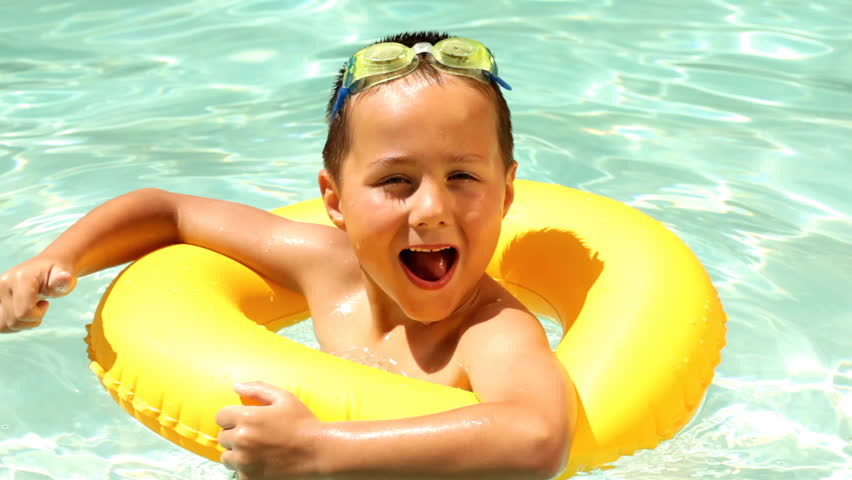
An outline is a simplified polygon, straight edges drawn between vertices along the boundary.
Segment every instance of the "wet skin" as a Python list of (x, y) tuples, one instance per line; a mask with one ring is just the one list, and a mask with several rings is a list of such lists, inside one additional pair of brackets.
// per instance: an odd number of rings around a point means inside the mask
[[(436, 323), (427, 343), (443, 345), (437, 356), (447, 358), (446, 347), (456, 347), (451, 335), (480, 307), (507, 295), (483, 274), (499, 236), (501, 222), (512, 201), (515, 166), (506, 169), (499, 152), (495, 126), (497, 122), (493, 100), (466, 80), (445, 74), (440, 85), (412, 75), (353, 97), (350, 111), (351, 147), (343, 162), (342, 182), (335, 182), (326, 171), (320, 174), (320, 184), (331, 219), (349, 238), (362, 270), (363, 286), (372, 319), (371, 329), (379, 336), (368, 348), (375, 356), (392, 358), (406, 364), (405, 351), (430, 349), (387, 342), (400, 327), (409, 330), (406, 342), (422, 337), (411, 332)], [(451, 270), (444, 275), (439, 288), (425, 288), (412, 281), (399, 257), (402, 249), (413, 247), (438, 248), (451, 246), (457, 252)], [(333, 351), (349, 348), (332, 335), (319, 341)], [(417, 363), (425, 368), (427, 377), (436, 363), (422, 358)], [(344, 309), (352, 313), (366, 310), (350, 304)], [(421, 369), (410, 366), (405, 370), (418, 377)], [(459, 378), (460, 371), (448, 376)]]

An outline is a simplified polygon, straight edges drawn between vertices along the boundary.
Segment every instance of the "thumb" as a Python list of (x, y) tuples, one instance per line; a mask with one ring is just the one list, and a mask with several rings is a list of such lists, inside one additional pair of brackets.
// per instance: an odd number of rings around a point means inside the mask
[(243, 404), (249, 406), (266, 406), (280, 403), (284, 401), (287, 394), (285, 391), (278, 388), (262, 382), (253, 382), (249, 383), (240, 383), (234, 384), (234, 390), (241, 398)]
[(57, 265), (53, 265), (48, 273), (46, 281), (41, 292), (44, 296), (51, 297), (60, 297), (66, 295), (72, 291), (76, 284), (76, 278), (66, 269)]

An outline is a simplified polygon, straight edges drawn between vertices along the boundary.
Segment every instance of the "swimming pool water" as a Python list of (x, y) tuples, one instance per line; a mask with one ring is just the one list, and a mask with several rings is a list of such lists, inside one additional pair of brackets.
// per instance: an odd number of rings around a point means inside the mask
[[(315, 178), (325, 134), (324, 109), (334, 72), (356, 48), (384, 34), (417, 29), (438, 29), (482, 40), (496, 53), (503, 76), (515, 89), (506, 95), (513, 112), (520, 177), (559, 183), (616, 198), (661, 220), (691, 246), (711, 274), (729, 316), (728, 344), (700, 414), (674, 439), (587, 475), (599, 479), (852, 479), (852, 194), (848, 185), (852, 170), (852, 9), (846, 1), (683, 1), (626, 0), (505, 2), (209, 1), (37, 1), (0, 4), (0, 271), (34, 255), (75, 219), (106, 199), (135, 188), (149, 186), (240, 201), (267, 209), (316, 196)], [(181, 450), (146, 430), (114, 404), (88, 369), (82, 338), (102, 292), (118, 270), (83, 278), (73, 296), (54, 302), (44, 326), (31, 332), (0, 338), (0, 480), (95, 479), (228, 479), (224, 468)]]

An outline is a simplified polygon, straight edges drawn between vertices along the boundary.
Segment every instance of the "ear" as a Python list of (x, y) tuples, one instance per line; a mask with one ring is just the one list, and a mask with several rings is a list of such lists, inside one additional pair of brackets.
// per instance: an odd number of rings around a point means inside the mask
[(505, 218), (514, 200), (514, 182), (518, 163), (513, 161), (512, 165), (511, 165), (506, 173), (506, 187), (504, 199), (503, 212), (503, 217)]
[(326, 169), (322, 169), (319, 173), (318, 180), (322, 198), (327, 214), (332, 223), (340, 229), (346, 231), (344, 216), (340, 204), (340, 194), (337, 184), (331, 174)]

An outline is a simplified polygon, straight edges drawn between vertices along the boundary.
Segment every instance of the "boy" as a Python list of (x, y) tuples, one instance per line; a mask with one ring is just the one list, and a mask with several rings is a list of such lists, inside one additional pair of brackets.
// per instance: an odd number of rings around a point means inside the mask
[[(73, 289), (77, 277), (137, 258), (155, 249), (180, 242), (199, 245), (230, 256), (307, 298), (320, 347), (331, 354), (363, 349), (378, 359), (391, 359), (405, 375), (474, 391), (482, 403), (438, 414), (401, 420), (322, 423), (291, 393), (259, 382), (235, 385), (235, 391), (258, 405), (225, 407), (218, 415), (223, 464), (243, 479), (275, 479), (301, 475), (365, 474), (369, 479), (382, 476), (549, 477), (561, 471), (574, 429), (574, 393), (536, 318), (484, 272), (495, 247), (503, 218), (512, 203), (515, 171), (509, 113), (497, 84), (503, 85), (490, 52), (477, 42), (428, 33), (396, 35), (355, 54), (339, 80), (329, 104), (329, 132), (319, 184), (326, 211), (337, 228), (293, 222), (245, 205), (149, 189), (135, 191), (107, 202), (78, 221), (40, 254), (0, 276), (0, 331), (9, 332), (38, 326), (49, 304), (39, 297), (64, 295)], [(352, 309), (346, 316), (337, 311), (344, 300)]]

